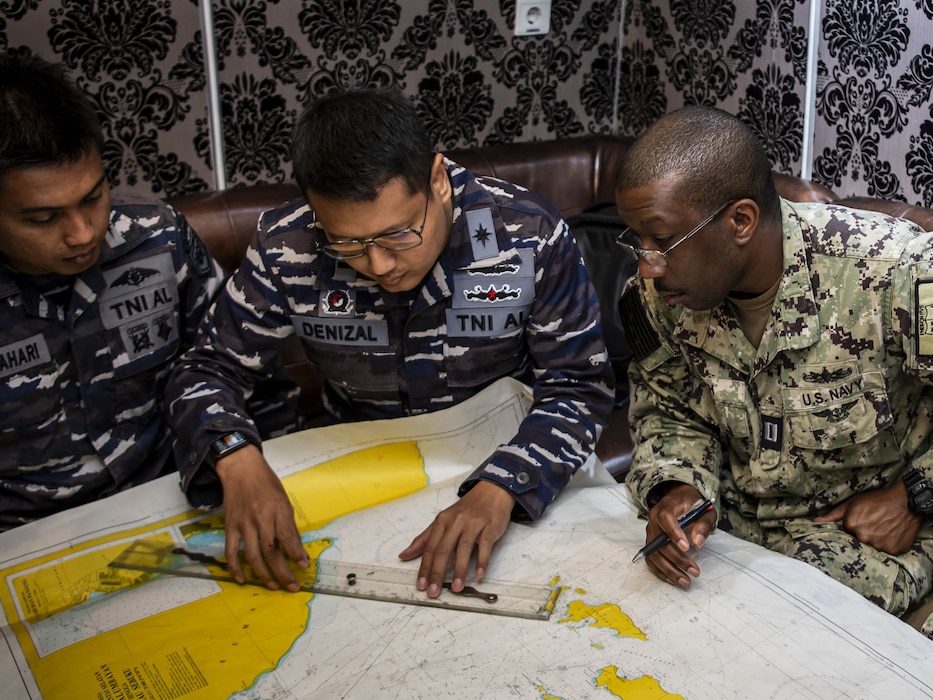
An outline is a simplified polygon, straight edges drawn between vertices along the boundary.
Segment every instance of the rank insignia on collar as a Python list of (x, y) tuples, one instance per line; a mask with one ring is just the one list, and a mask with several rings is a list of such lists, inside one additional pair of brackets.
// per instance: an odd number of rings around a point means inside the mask
[(326, 314), (339, 315), (347, 315), (353, 312), (355, 305), (353, 295), (349, 290), (337, 289), (327, 291), (322, 298), (321, 304), (322, 312)]
[(499, 248), (491, 209), (487, 208), (465, 211), (474, 260), (480, 260), (492, 258), (499, 255)]

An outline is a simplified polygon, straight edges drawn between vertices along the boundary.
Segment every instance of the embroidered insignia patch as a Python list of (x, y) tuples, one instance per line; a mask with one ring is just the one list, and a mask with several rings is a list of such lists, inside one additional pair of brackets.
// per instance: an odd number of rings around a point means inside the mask
[(499, 255), (499, 248), (492, 213), (489, 208), (466, 211), (466, 216), (474, 260), (488, 259)]
[(480, 285), (476, 285), (472, 290), (463, 290), (464, 296), (467, 300), (478, 300), (492, 303), (519, 298), (521, 294), (521, 288), (513, 289), (509, 284), (505, 284), (498, 288), (491, 284), (487, 289), (483, 289)]
[(808, 382), (815, 383), (826, 383), (824, 384), (835, 383), (851, 375), (853, 370), (847, 367), (834, 370), (823, 368), (819, 373), (815, 372), (807, 372), (803, 374), (803, 379)]
[(783, 424), (781, 418), (764, 415), (762, 415), (762, 430), (761, 445), (763, 449), (780, 450), (782, 445)]
[(921, 280), (916, 283), (916, 291), (915, 332), (917, 340), (917, 356), (933, 356), (933, 280)]
[(353, 297), (345, 290), (331, 290), (326, 293), (322, 301), (322, 310), (327, 314), (345, 315), (350, 314), (355, 306)]
[(183, 226), (183, 244), (185, 248), (189, 262), (199, 277), (205, 277), (211, 272), (212, 266), (212, 260), (202, 240), (195, 234), (191, 228), (187, 226)]
[(132, 342), (132, 354), (137, 355), (154, 347), (150, 337), (150, 328), (147, 322), (136, 326), (131, 326), (126, 329), (127, 335)]
[(127, 286), (138, 286), (148, 278), (159, 274), (159, 271), (147, 268), (131, 267), (124, 272), (111, 283), (110, 287)]
[(521, 268), (519, 264), (503, 262), (488, 267), (480, 268), (471, 268), (465, 271), (470, 276), (480, 275), (487, 276), (515, 275), (519, 272)]

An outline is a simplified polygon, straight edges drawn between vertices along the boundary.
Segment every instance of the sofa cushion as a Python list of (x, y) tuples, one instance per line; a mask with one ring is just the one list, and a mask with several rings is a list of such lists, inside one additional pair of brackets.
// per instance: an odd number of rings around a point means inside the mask
[(478, 174), (489, 175), (521, 185), (536, 192), (555, 205), (565, 217), (580, 212), (594, 203), (606, 200), (614, 202), (614, 184), (615, 174), (631, 144), (631, 139), (605, 135), (591, 135), (564, 139), (507, 144), (445, 151), (446, 156)]

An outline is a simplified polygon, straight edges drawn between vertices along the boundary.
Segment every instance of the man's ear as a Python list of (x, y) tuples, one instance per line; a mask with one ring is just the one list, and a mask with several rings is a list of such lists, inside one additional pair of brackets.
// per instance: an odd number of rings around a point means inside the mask
[(751, 199), (746, 198), (739, 200), (730, 207), (731, 214), (730, 221), (734, 228), (734, 232), (735, 240), (738, 245), (745, 245), (754, 237), (755, 233), (758, 229), (760, 218), (760, 210), (756, 202)]
[(448, 177), (444, 161), (444, 157), (442, 153), (436, 153), (431, 167), (430, 184), (433, 193), (443, 201), (450, 199), (452, 186)]

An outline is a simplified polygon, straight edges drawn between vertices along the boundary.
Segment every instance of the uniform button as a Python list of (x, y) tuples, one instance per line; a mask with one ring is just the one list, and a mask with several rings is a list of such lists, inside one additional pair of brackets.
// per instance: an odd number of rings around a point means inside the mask
[(518, 484), (523, 485), (528, 484), (530, 480), (529, 474), (525, 472), (519, 472), (516, 476), (516, 480)]

